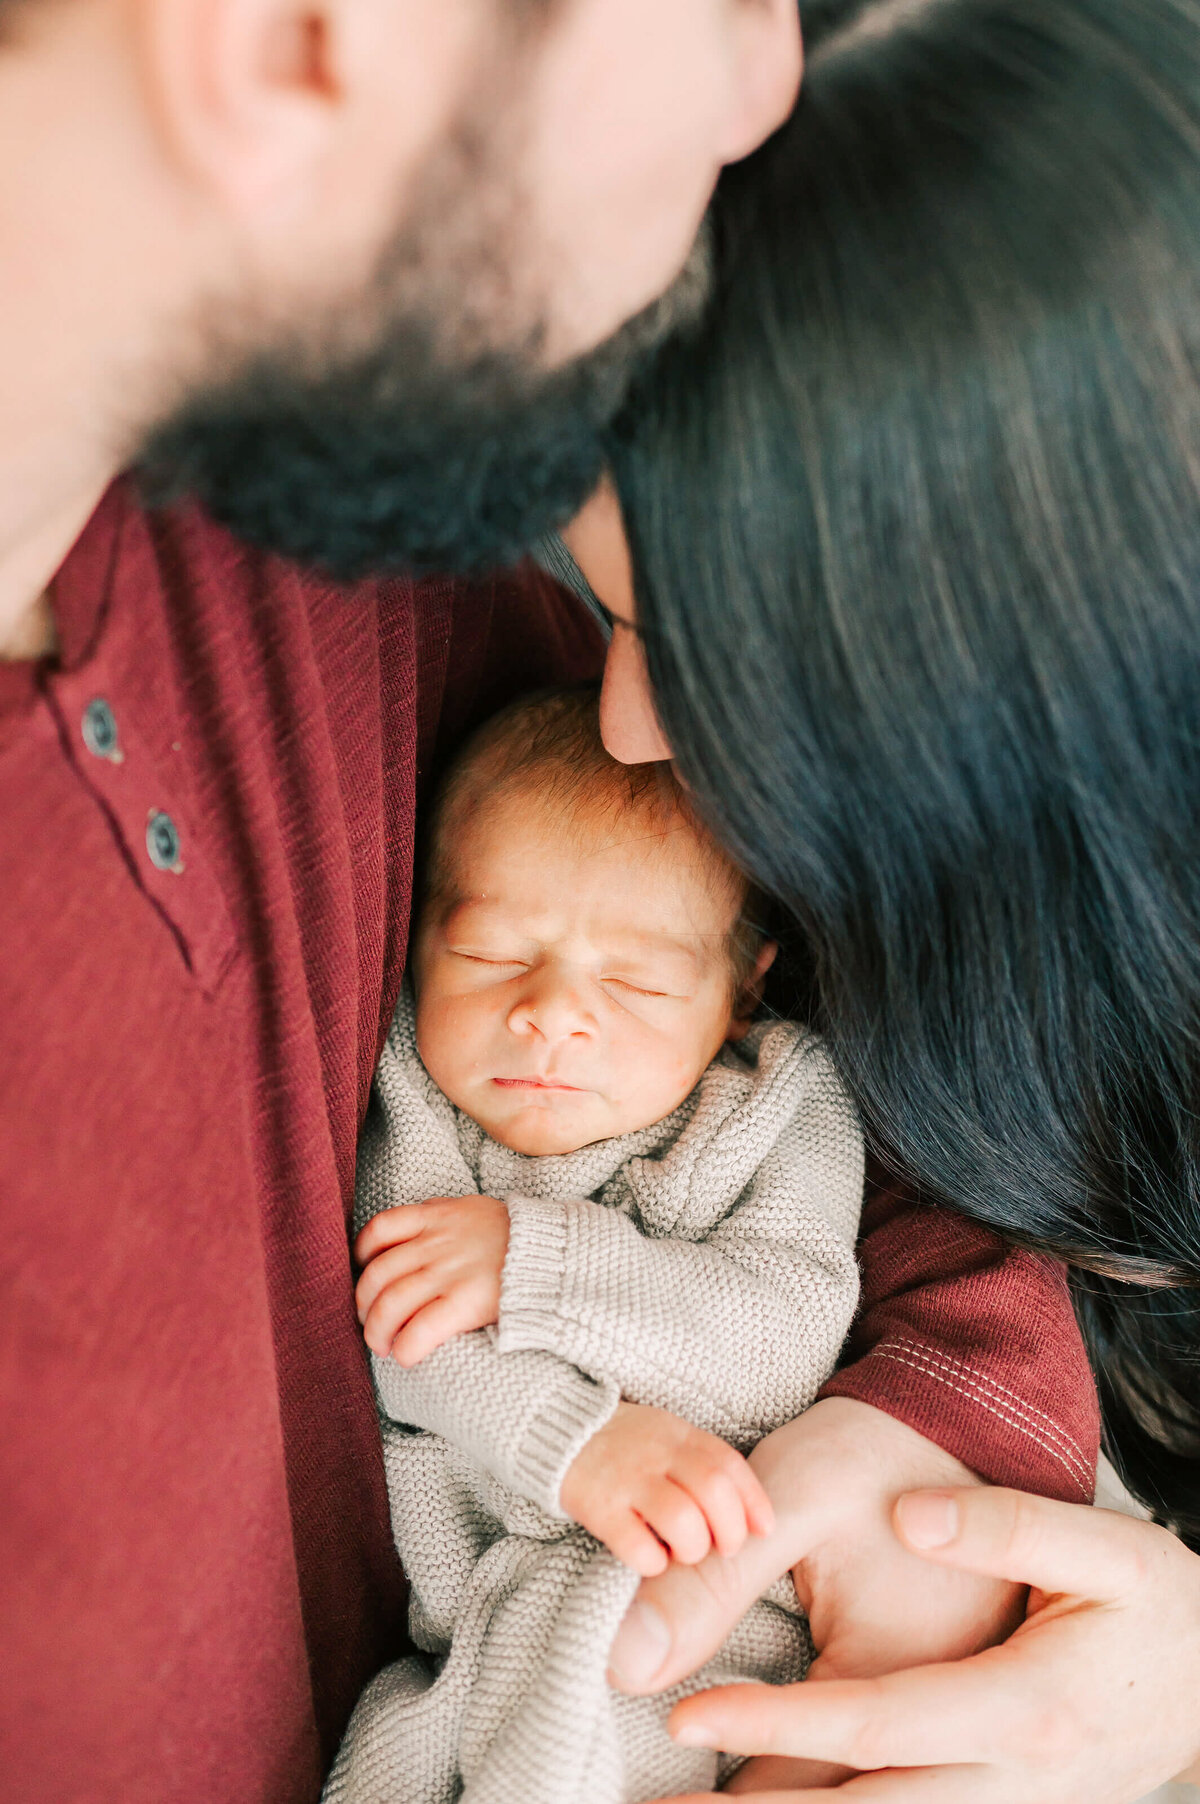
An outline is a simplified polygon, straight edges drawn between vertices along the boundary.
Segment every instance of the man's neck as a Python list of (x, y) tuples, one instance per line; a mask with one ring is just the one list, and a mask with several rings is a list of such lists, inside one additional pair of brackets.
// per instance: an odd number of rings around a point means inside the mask
[[(32, 508), (23, 519), (15, 512), (6, 518), (7, 510), (0, 511), (0, 639), (0, 661), (34, 660), (54, 653), (57, 637), (48, 591), (51, 581), (95, 507), (106, 485), (105, 475), (98, 480), (62, 497), (46, 497), (51, 503), (40, 520)], [(0, 469), (3, 465), (5, 447), (0, 439)]]
[[(169, 221), (149, 252), (151, 210), (133, 151), (135, 127), (126, 123), (127, 139), (112, 131), (133, 109), (119, 106), (103, 8), (82, 11), (54, 53), (7, 42), (0, 57), (0, 273), (5, 301), (0, 349), (0, 659), (40, 656), (53, 649), (52, 617), (45, 597), (56, 572), (136, 439), (151, 402), (138, 391), (162, 335), (162, 320), (179, 316), (179, 293), (159, 296), (164, 281), (186, 280)], [(39, 11), (29, 28), (49, 33), (56, 15)]]

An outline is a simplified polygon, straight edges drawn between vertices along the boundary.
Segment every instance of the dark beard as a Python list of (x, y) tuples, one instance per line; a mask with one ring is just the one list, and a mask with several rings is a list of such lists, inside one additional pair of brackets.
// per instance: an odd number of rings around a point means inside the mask
[(373, 572), (465, 573), (508, 565), (575, 512), (602, 473), (602, 431), (617, 410), (644, 356), (675, 327), (697, 316), (709, 286), (709, 245), (704, 232), (683, 272), (666, 294), (592, 352), (553, 372), (541, 368), (545, 331), (538, 306), (522, 299), (522, 264), (530, 260), (521, 198), (504, 175), (515, 166), (522, 116), (485, 100), (471, 107), (420, 176), (406, 222), (393, 233), (364, 289), (326, 302), (320, 318), (281, 336), (253, 319), (210, 319), (202, 374), (150, 435), (138, 460), (148, 500), (160, 504), (191, 494), (242, 539), (349, 579)]
[(529, 377), (514, 358), (484, 357), (465, 370), (441, 369), (428, 335), (410, 327), (386, 345), (342, 367), (305, 378), (283, 354), (263, 355), (226, 387), (199, 392), (154, 434), (140, 462), (144, 491), (153, 505), (192, 495), (242, 539), (345, 578), (401, 570), (417, 574), (479, 571), (513, 562), (543, 533), (564, 524), (595, 485), (601, 472), (601, 433), (621, 400), (647, 334), (627, 329), (599, 350), (552, 375)]
[(393, 325), (385, 342), (358, 354), (316, 361), (304, 347), (259, 353), (222, 384), (206, 384), (152, 434), (139, 461), (144, 494), (152, 506), (193, 496), (243, 540), (348, 579), (371, 573), (473, 573), (510, 564), (575, 513), (601, 475), (603, 434), (642, 363), (670, 332), (698, 316), (709, 289), (710, 255), (703, 232), (687, 265), (668, 292), (594, 351), (551, 373), (538, 372), (534, 355), (482, 352), (460, 366), (446, 354), (444, 334), (408, 320)]

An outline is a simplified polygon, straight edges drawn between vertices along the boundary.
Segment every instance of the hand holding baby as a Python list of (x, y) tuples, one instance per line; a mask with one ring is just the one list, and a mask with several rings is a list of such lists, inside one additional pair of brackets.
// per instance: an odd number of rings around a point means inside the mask
[(355, 1257), (364, 1268), (355, 1292), (358, 1317), (368, 1346), (381, 1358), (393, 1357), (402, 1367), (416, 1366), (452, 1337), (497, 1323), (502, 1275), (509, 1239), (509, 1215), (505, 1204), (485, 1194), (435, 1198), (382, 1212), (366, 1225), (355, 1242)]

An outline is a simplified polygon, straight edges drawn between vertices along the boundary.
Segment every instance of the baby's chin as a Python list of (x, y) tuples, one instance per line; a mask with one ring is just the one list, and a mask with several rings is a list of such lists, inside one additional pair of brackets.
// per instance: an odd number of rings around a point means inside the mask
[(545, 1110), (532, 1110), (505, 1120), (479, 1122), (494, 1140), (520, 1154), (535, 1157), (562, 1156), (579, 1150), (600, 1140), (611, 1137), (610, 1133), (578, 1121), (573, 1123), (557, 1117)]
[(625, 1121), (619, 1108), (606, 1105), (605, 1100), (592, 1094), (585, 1097), (558, 1097), (508, 1109), (466, 1110), (494, 1140), (516, 1152), (531, 1157), (563, 1156), (630, 1131), (635, 1126), (645, 1125), (643, 1120)]

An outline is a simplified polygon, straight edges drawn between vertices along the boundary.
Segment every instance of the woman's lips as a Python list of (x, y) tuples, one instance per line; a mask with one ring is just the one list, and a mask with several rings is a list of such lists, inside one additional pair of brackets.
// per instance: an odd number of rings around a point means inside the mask
[(546, 1092), (585, 1093), (582, 1089), (553, 1080), (534, 1078), (492, 1078), (492, 1082), (499, 1087), (513, 1089), (528, 1089)]

